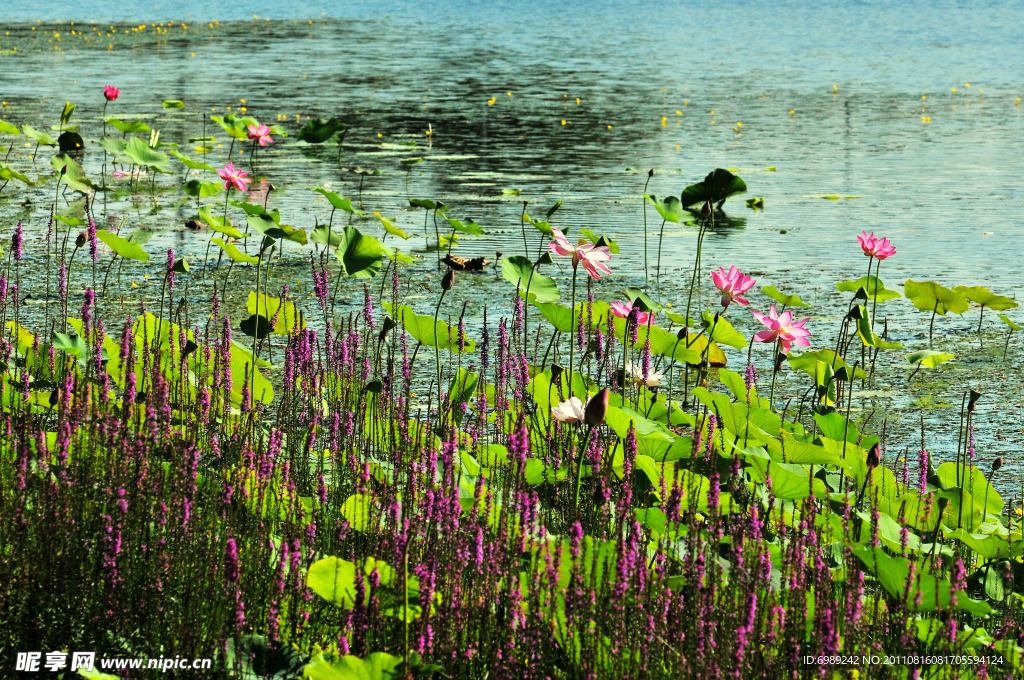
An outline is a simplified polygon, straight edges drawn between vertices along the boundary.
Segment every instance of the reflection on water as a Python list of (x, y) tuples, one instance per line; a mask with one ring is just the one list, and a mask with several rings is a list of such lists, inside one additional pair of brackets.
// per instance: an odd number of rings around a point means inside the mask
[[(1019, 28), (998, 19), (995, 5), (967, 8), (927, 5), (914, 36), (897, 35), (900, 9), (877, 8), (853, 21), (791, 3), (764, 12), (750, 6), (594, 5), (591, 12), (554, 11), (545, 3), (481, 4), (469, 12), (439, 3), (346, 5), (344, 18), (322, 17), (301, 3), (270, 4), (264, 13), (298, 19), (229, 23), (241, 6), (219, 4), (220, 18), (207, 15), (208, 3), (175, 7), (180, 23), (146, 26), (106, 23), (131, 10), (103, 2), (77, 5), (82, 19), (103, 19), (105, 24), (12, 23), (2, 40), (4, 120), (43, 127), (56, 122), (65, 99), (80, 105), (74, 117), (86, 141), (85, 172), (114, 188), (97, 197), (97, 213), (109, 225), (153, 231), (149, 252), (171, 247), (201, 261), (209, 238), (184, 229), (196, 203), (179, 191), (185, 168), (174, 162), (174, 175), (143, 179), (133, 196), (98, 149), (103, 84), (115, 83), (124, 93), (106, 112), (126, 120), (143, 120), (188, 154), (198, 156), (188, 139), (216, 133), (219, 141), (206, 159), (216, 166), (227, 161), (230, 143), (208, 116), (241, 110), (287, 130), (253, 162), (259, 201), (273, 183), (272, 203), (288, 223), (307, 230), (329, 218), (329, 205), (309, 190), (322, 182), (391, 218), (412, 236), (405, 248), (423, 252), (434, 227), (408, 205), (407, 197), (442, 198), (460, 219), (477, 221), (488, 233), (461, 237), (456, 252), (465, 257), (521, 252), (520, 215), (564, 201), (552, 223), (575, 234), (585, 228), (615, 238), (623, 248), (598, 295), (643, 282), (643, 186), (651, 167), (650, 194), (676, 194), (715, 167), (735, 168), (766, 207), (755, 211), (733, 198), (705, 244), (705, 267), (735, 264), (760, 279), (814, 303), (811, 323), (822, 346), (832, 343), (844, 301), (833, 282), (866, 274), (854, 235), (865, 229), (891, 237), (900, 251), (882, 267), (890, 288), (909, 278), (988, 287), (1017, 298), (1024, 284), (1019, 175), (1021, 108), (1018, 98)], [(1010, 452), (1021, 430), (1018, 372), (1001, 364), (994, 317), (983, 352), (971, 330), (977, 322), (974, 312), (937, 321), (937, 344), (957, 354), (959, 361), (908, 390), (899, 352), (882, 355), (879, 380), (854, 407), (878, 421), (889, 413), (890, 453), (919, 445), (910, 432), (920, 413), (947, 434), (962, 389), (979, 381), (998, 393), (985, 401), (992, 429), (979, 434), (985, 456)], [(21, 218), (37, 239), (44, 229), (53, 187), (48, 148), (32, 162), (33, 143), (16, 138), (9, 164), (43, 180), (38, 187), (8, 186), (0, 196), (3, 231)], [(696, 230), (665, 224), (661, 278), (665, 300), (680, 300), (692, 261)], [(342, 152), (298, 145), (294, 135), (309, 116), (342, 117), (350, 129)], [(914, 349), (926, 346), (928, 316), (897, 300), (885, 306), (891, 337)], [(456, 292), (474, 302), (470, 313), (508, 293), (492, 271)], [(413, 293), (429, 304), (436, 284), (431, 253), (412, 270)], [(131, 301), (150, 294), (140, 268), (124, 267), (118, 292)], [(287, 246), (282, 277), (296, 286), (309, 251)], [(36, 3), (31, 12), (15, 7), (13, 20), (62, 15), (64, 9)], [(649, 251), (653, 255), (661, 223), (648, 209)], [(236, 145), (231, 158), (249, 170), (249, 147)], [(383, 234), (373, 214), (354, 222), (365, 231)], [(731, 313), (737, 326), (749, 332), (753, 323), (743, 310)], [(953, 446), (949, 435), (929, 445), (945, 456)], [(82, 209), (68, 192), (60, 205), (71, 213)], [(792, 373), (782, 388), (797, 394), (801, 378)], [(184, 100), (185, 109), (163, 109), (161, 100)], [(541, 245), (539, 233), (527, 234), (531, 254)], [(379, 168), (380, 175), (357, 174), (356, 168)], [(405, 167), (401, 159), (424, 157), (423, 163)], [(763, 309), (767, 298), (756, 293), (752, 304)], [(223, 195), (207, 200), (223, 211)]]

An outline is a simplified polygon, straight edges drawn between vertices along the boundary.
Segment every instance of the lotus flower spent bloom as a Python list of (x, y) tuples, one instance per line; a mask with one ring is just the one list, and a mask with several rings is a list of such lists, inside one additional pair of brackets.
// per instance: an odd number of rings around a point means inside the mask
[(599, 246), (580, 240), (574, 247), (560, 230), (553, 228), (552, 231), (555, 241), (549, 243), (550, 251), (558, 255), (569, 256), (573, 257), (573, 264), (574, 270), (580, 262), (592, 278), (596, 280), (600, 279), (601, 273), (610, 274), (610, 269), (603, 263), (611, 259), (608, 246)]
[(775, 307), (772, 303), (768, 316), (751, 309), (752, 313), (767, 329), (756, 333), (753, 340), (763, 343), (779, 341), (783, 353), (789, 353), (792, 344), (803, 346), (810, 346), (808, 337), (812, 334), (803, 327), (810, 317), (794, 322), (791, 311), (784, 311), (781, 315), (777, 314)]
[(230, 161), (221, 169), (217, 171), (222, 180), (224, 180), (224, 189), (228, 191), (232, 186), (238, 190), (243, 192), (247, 190), (247, 185), (253, 181), (248, 178), (249, 173), (236, 168)]
[(270, 144), (274, 141), (270, 136), (270, 128), (265, 125), (261, 124), (259, 125), (249, 125), (247, 128), (247, 135), (248, 139), (258, 141), (261, 147), (264, 147)]
[[(632, 302), (612, 302), (611, 309), (614, 315), (620, 318), (627, 318), (634, 308)], [(653, 323), (654, 312), (644, 312), (637, 310), (636, 319), (637, 326), (646, 326), (649, 321)]]
[(112, 85), (106, 85), (104, 88), (104, 96), (107, 101), (113, 101), (117, 99), (120, 94), (120, 90), (116, 87)]
[(756, 280), (740, 272), (735, 266), (731, 266), (727, 273), (721, 266), (717, 272), (711, 273), (714, 284), (722, 293), (721, 301), (722, 307), (727, 308), (733, 302), (746, 307), (749, 303), (742, 295), (756, 284)]
[(630, 362), (627, 366), (627, 373), (634, 383), (638, 385), (645, 385), (649, 387), (655, 387), (661, 385), (665, 375), (664, 373), (652, 370), (649, 371), (646, 379), (644, 379), (643, 365), (635, 362)]
[(578, 397), (572, 396), (566, 401), (562, 402), (556, 407), (552, 407), (552, 414), (555, 419), (561, 422), (573, 423), (582, 421), (584, 416), (584, 405)]
[(883, 260), (891, 256), (896, 254), (896, 249), (891, 244), (889, 239), (878, 237), (873, 232), (869, 235), (866, 231), (857, 237), (865, 256), (873, 257), (879, 260)]

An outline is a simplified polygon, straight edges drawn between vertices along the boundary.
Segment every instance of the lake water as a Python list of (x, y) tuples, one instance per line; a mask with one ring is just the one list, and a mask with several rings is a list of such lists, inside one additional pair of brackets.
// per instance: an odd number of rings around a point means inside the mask
[[(103, 158), (89, 142), (99, 136), (103, 84), (114, 83), (124, 92), (106, 113), (126, 119), (144, 119), (169, 142), (202, 135), (203, 116), (245, 108), (266, 123), (280, 122), (292, 133), (259, 154), (255, 172), (277, 186), (272, 198), (287, 222), (308, 230), (329, 211), (308, 189), (326, 181), (344, 195), (356, 196), (360, 177), (339, 167), (375, 166), (383, 173), (363, 182), (362, 201), (414, 235), (406, 248), (423, 250), (423, 213), (408, 211), (407, 195), (443, 199), (457, 218), (476, 220), (488, 234), (463, 238), (456, 252), (464, 256), (520, 253), (522, 200), (535, 215), (562, 199), (553, 224), (613, 236), (623, 248), (598, 295), (643, 282), (643, 186), (651, 167), (650, 194), (676, 194), (715, 167), (734, 168), (747, 182), (749, 193), (726, 203), (729, 223), (707, 236), (703, 267), (735, 265), (814, 304), (810, 325), (821, 346), (832, 346), (847, 296), (836, 294), (834, 282), (867, 273), (854, 236), (865, 229), (890, 237), (899, 252), (882, 267), (882, 279), (897, 290), (907, 278), (987, 287), (1018, 299), (1024, 294), (1021, 165), (1024, 25), (1021, 2), (771, 3), (349, 2), (324, 13), (315, 3), (167, 3), (41, 2), (6, 5), (0, 35), (0, 117), (22, 126), (55, 124), (65, 100), (75, 101), (89, 148), (82, 165), (97, 178)], [(917, 441), (916, 422), (922, 413), (936, 434), (929, 446), (946, 457), (955, 443), (956, 405), (966, 387), (984, 386), (978, 449), (983, 461), (1003, 452), (1015, 463), (1021, 435), (1020, 348), (1012, 347), (1004, 364), (1000, 321), (987, 313), (984, 350), (974, 334), (978, 312), (937, 319), (935, 347), (957, 354), (957, 361), (908, 385), (903, 353), (927, 346), (928, 317), (903, 300), (885, 305), (891, 336), (910, 349), (882, 354), (879, 379), (854, 403), (857, 411), (889, 414), (890, 456)], [(160, 177), (156, 196), (108, 195), (100, 213), (111, 223), (156, 230), (150, 252), (171, 246), (199, 258), (208, 241), (181, 228), (195, 206), (173, 187), (183, 178)], [(692, 262), (696, 230), (671, 228), (665, 232), (661, 278), (665, 297), (679, 304)], [(8, 233), (17, 218), (43, 231), (53, 187), (10, 187), (0, 194), (0, 227)], [(295, 147), (296, 117), (341, 115), (350, 127), (342, 156)], [(459, 290), (477, 314), (482, 303), (500, 304), (508, 289), (487, 273)], [(35, 171), (23, 136), (15, 144), (10, 163), (18, 170), (48, 174), (50, 153), (40, 152)], [(430, 254), (413, 271), (426, 307), (437, 288)], [(807, 377), (791, 373), (780, 389), (799, 396)], [(649, 210), (651, 259), (661, 221)], [(748, 313), (729, 312), (745, 332), (754, 329)], [(221, 165), (230, 146), (223, 140), (208, 160)], [(765, 210), (747, 209), (744, 197), (765, 196)], [(160, 107), (167, 98), (185, 101), (183, 111)], [(235, 149), (234, 159), (248, 168), (248, 149)], [(406, 174), (401, 158), (425, 157)], [(359, 228), (380, 233), (373, 216)], [(753, 305), (766, 308), (766, 297), (756, 293)], [(302, 265), (297, 247), (289, 261)]]

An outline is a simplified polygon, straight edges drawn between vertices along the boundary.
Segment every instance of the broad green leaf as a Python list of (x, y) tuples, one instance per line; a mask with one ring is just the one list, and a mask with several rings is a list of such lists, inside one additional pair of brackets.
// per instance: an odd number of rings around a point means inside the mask
[(343, 229), (340, 242), (335, 252), (336, 257), (340, 260), (346, 276), (354, 278), (373, 278), (380, 270), (383, 251), (381, 244), (374, 237), (362, 234), (359, 230), (354, 227), (348, 226)]
[(338, 247), (341, 242), (343, 227), (336, 228), (325, 225), (318, 225), (311, 234), (310, 240), (315, 243), (328, 246), (333, 249)]
[(452, 405), (452, 416), (457, 425), (460, 425), (463, 419), (463, 411), (461, 406), (469, 401), (473, 396), (477, 388), (479, 380), (479, 375), (468, 371), (462, 367), (458, 368), (455, 376), (449, 387), (449, 401)]
[(336, 193), (328, 190), (322, 187), (317, 187), (312, 190), (324, 196), (335, 209), (339, 209), (347, 213), (355, 215), (362, 215), (362, 213), (354, 209), (349, 198), (343, 198)]
[(541, 303), (533, 302), (535, 306), (557, 331), (564, 333), (571, 333), (573, 330), (573, 316), (567, 306), (555, 303)]
[(639, 288), (625, 288), (622, 292), (629, 302), (635, 304), (638, 299), (641, 301), (648, 311), (652, 311), (659, 312), (664, 310), (663, 306), (659, 303), (655, 301)]
[[(390, 303), (384, 303), (385, 307), (396, 321), (402, 324), (407, 332), (416, 340), (426, 346), (448, 349), (453, 352), (459, 353), (459, 337), (457, 328), (450, 328), (446, 322), (439, 318), (436, 323), (437, 335), (434, 331), (435, 326), (434, 317), (416, 314), (411, 307), (403, 305), (396, 307)], [(475, 342), (467, 338), (464, 353), (472, 353), (475, 349)]]
[(125, 154), (132, 160), (134, 165), (144, 166), (161, 173), (171, 173), (167, 166), (170, 161), (169, 156), (165, 153), (152, 148), (140, 138), (136, 137), (132, 137), (125, 144)]
[(444, 218), (452, 228), (454, 231), (466, 233), (474, 235), (480, 235), (484, 233), (482, 228), (477, 224), (473, 222), (465, 223), (457, 219), (445, 216)]
[(703, 181), (687, 187), (682, 191), (681, 204), (685, 208), (703, 205), (706, 201), (710, 201), (714, 204), (720, 204), (730, 197), (747, 191), (747, 187), (744, 181), (727, 170), (719, 168), (709, 173)]
[(114, 251), (118, 255), (124, 258), (145, 262), (149, 261), (149, 254), (143, 250), (139, 244), (133, 241), (129, 241), (115, 234), (102, 230), (97, 230), (97, 237)]
[(935, 368), (939, 365), (955, 358), (953, 354), (939, 352), (932, 350), (922, 350), (907, 355), (906, 358), (910, 364), (915, 364), (927, 368)]
[(533, 270), (533, 264), (526, 256), (514, 256), (501, 259), (501, 265), (503, 277), (515, 286), (518, 285), (520, 296), (526, 298), (528, 289), (529, 298), (527, 302), (536, 302), (545, 303), (556, 302), (560, 296), (557, 284), (553, 279)]
[(389, 260), (394, 261), (411, 264), (417, 262), (420, 258), (404, 253), (400, 249), (381, 244), (381, 247), (384, 254)]
[(6, 121), (0, 120), (0, 133), (15, 136), (20, 136), (20, 132), (16, 126)]
[(669, 196), (658, 202), (655, 196), (645, 194), (645, 200), (653, 206), (665, 221), (680, 224), (685, 224), (692, 220), (692, 215), (686, 211), (679, 199), (674, 196)]
[(247, 216), (253, 216), (266, 214), (270, 215), (275, 223), (280, 222), (279, 214), (277, 210), (272, 211), (268, 213), (263, 205), (245, 202), (245, 201), (232, 200), (229, 204), (243, 210)]
[(171, 150), (169, 153), (179, 159), (187, 168), (195, 170), (207, 170), (212, 172), (216, 172), (216, 168), (204, 162), (192, 160), (192, 159), (176, 150)]
[(389, 218), (385, 217), (378, 211), (374, 211), (374, 215), (378, 218), (385, 230), (389, 234), (394, 235), (406, 240), (411, 237), (403, 230), (394, 226)]
[(125, 152), (125, 142), (121, 139), (110, 137), (104, 137), (99, 140), (99, 144), (104, 150), (112, 155), (117, 162), (126, 165), (134, 165), (133, 161)]
[(0, 180), (6, 182), (12, 179), (16, 179), (25, 184), (31, 186), (35, 185), (35, 182), (31, 181), (27, 175), (21, 173), (6, 165), (0, 162)]
[(998, 314), (997, 316), (1013, 331), (1017, 331), (1024, 330), (1024, 327), (1017, 324), (1013, 321), (1006, 315)]
[(186, 181), (182, 186), (183, 191), (188, 195), (192, 197), (209, 197), (215, 195), (223, 189), (221, 182), (209, 180), (201, 180), (197, 178), (193, 178)]
[(210, 206), (203, 206), (198, 211), (199, 216), (213, 230), (226, 235), (232, 238), (240, 239), (248, 236), (237, 229), (233, 227), (227, 219), (223, 217), (213, 215), (212, 210)]
[(79, 358), (84, 358), (88, 352), (89, 348), (87, 344), (83, 338), (76, 334), (68, 334), (53, 332), (53, 348)]
[(802, 301), (798, 295), (792, 294), (787, 294), (782, 292), (774, 286), (766, 286), (761, 289), (768, 297), (786, 307), (809, 307), (810, 305)]
[(314, 658), (305, 668), (303, 677), (313, 680), (399, 680), (401, 674), (399, 667), (403, 662), (403, 657), (380, 652), (375, 652), (364, 659), (351, 655), (343, 656), (332, 661), (322, 654)]
[(277, 314), (277, 320), (273, 330), (274, 334), (289, 335), (294, 331), (305, 328), (305, 320), (299, 313), (294, 303), (284, 302), (278, 298), (270, 297), (261, 293), (260, 294), (250, 291), (247, 300), (247, 311), (251, 314), (258, 314), (272, 320)]
[(98, 188), (85, 176), (84, 171), (81, 166), (75, 159), (68, 155), (58, 156), (51, 159), (51, 165), (59, 171), (66, 166), (66, 171), (61, 181), (73, 190), (85, 193), (87, 193)]
[(366, 532), (372, 529), (376, 518), (380, 513), (376, 502), (372, 496), (361, 494), (353, 494), (342, 504), (341, 513), (353, 529), (360, 532)]
[(614, 254), (620, 253), (620, 247), (617, 242), (605, 236), (597, 236), (593, 230), (584, 228), (579, 230), (580, 234), (587, 238), (597, 246), (607, 246), (610, 252)]
[(162, 103), (164, 109), (184, 109), (184, 102), (180, 100), (164, 100)]
[(234, 114), (230, 114), (226, 116), (211, 116), (211, 120), (216, 123), (228, 134), (236, 139), (243, 140), (247, 140), (247, 125), (258, 125), (258, 121), (254, 118), (250, 117), (240, 117)]
[(317, 561), (310, 566), (307, 572), (306, 583), (308, 587), (326, 600), (344, 609), (350, 609), (354, 607), (355, 601), (355, 589), (356, 565), (352, 562), (332, 556)]
[(225, 243), (223, 239), (212, 239), (213, 243), (217, 244), (232, 260), (246, 264), (256, 264), (260, 259), (252, 255), (247, 255), (240, 250), (239, 247), (231, 243)]
[(897, 291), (887, 289), (882, 281), (874, 276), (865, 276), (855, 280), (845, 281), (836, 283), (837, 290), (844, 292), (856, 292), (862, 288), (866, 291), (869, 300), (874, 302), (877, 296), (877, 302), (881, 303), (893, 299), (901, 297)]
[[(830, 364), (836, 372), (841, 368), (846, 368), (848, 372), (854, 369), (832, 350), (823, 349), (801, 354), (789, 354), (787, 359), (793, 369), (804, 371), (813, 378), (815, 374), (815, 362), (820, 361)], [(863, 369), (858, 367), (854, 378), (866, 378), (867, 374)]]
[(969, 598), (964, 592), (957, 592), (956, 601), (952, 602), (950, 581), (936, 577), (919, 568), (912, 581), (908, 584), (910, 576), (909, 559), (900, 557), (889, 557), (881, 547), (871, 548), (854, 548), (853, 553), (873, 572), (890, 596), (896, 598), (912, 610), (926, 612), (947, 609), (951, 606), (983, 617), (992, 612), (992, 608), (986, 603)]
[(732, 325), (724, 316), (720, 315), (716, 322), (715, 315), (710, 311), (706, 311), (702, 314), (701, 321), (701, 326), (707, 330), (706, 335), (710, 334), (711, 340), (716, 344), (729, 346), (741, 350), (747, 348), (747, 341), (744, 335), (735, 329)]
[(106, 122), (123, 134), (129, 134), (150, 133), (151, 129), (147, 124), (141, 121), (122, 121), (114, 117), (106, 118)]
[(1008, 297), (995, 294), (990, 291), (985, 287), (981, 286), (968, 287), (964, 286), (955, 286), (952, 290), (955, 292), (963, 293), (969, 301), (983, 306), (995, 311), (1003, 311), (1018, 307), (1018, 303)]
[(321, 144), (330, 143), (340, 146), (343, 142), (347, 129), (343, 122), (335, 117), (328, 119), (316, 118), (309, 120), (300, 131), (298, 137), (299, 141), (311, 144)]
[(29, 138), (37, 142), (37, 144), (45, 146), (57, 146), (58, 144), (57, 140), (48, 133), (44, 131), (38, 130), (28, 125), (23, 125), (22, 129)]
[(60, 119), (62, 125), (67, 125), (77, 107), (76, 105), (72, 104), (68, 101), (65, 105), (62, 111)]
[(908, 279), (904, 285), (904, 294), (912, 301), (916, 308), (923, 311), (933, 311), (939, 315), (945, 315), (948, 311), (957, 314), (962, 314), (968, 310), (969, 306), (966, 296), (963, 292), (957, 292), (930, 281), (924, 282), (918, 282)]
[(549, 222), (536, 220), (530, 217), (530, 215), (524, 213), (522, 216), (523, 221), (527, 222), (532, 226), (543, 234), (549, 236), (553, 236), (552, 228)]
[(409, 202), (412, 207), (416, 207), (428, 210), (433, 210), (438, 209), (439, 203), (429, 199), (409, 199)]

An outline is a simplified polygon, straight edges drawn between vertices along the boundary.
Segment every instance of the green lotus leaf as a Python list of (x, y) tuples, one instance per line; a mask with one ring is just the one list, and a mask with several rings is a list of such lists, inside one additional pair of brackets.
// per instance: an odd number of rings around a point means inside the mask
[(341, 145), (347, 132), (345, 124), (339, 118), (333, 117), (329, 119), (315, 118), (308, 121), (299, 132), (298, 140), (310, 144), (332, 144)]
[(339, 209), (350, 214), (362, 216), (363, 213), (353, 208), (351, 203), (351, 199), (343, 198), (336, 193), (328, 190), (322, 187), (316, 187), (313, 191), (326, 197), (334, 209)]
[(305, 320), (299, 312), (294, 303), (250, 291), (247, 300), (247, 311), (251, 314), (259, 314), (273, 320), (276, 314), (277, 320), (272, 330), (274, 334), (289, 335), (294, 331), (305, 328)]
[(198, 211), (199, 217), (213, 230), (233, 238), (239, 239), (244, 238), (248, 235), (243, 233), (239, 230), (234, 228), (226, 218), (213, 215), (212, 210), (210, 206), (203, 206)]
[(484, 233), (482, 228), (477, 224), (473, 222), (465, 223), (457, 219), (445, 216), (444, 218), (452, 228), (454, 231), (466, 233), (474, 235), (480, 235)]
[(36, 184), (27, 176), (0, 162), (0, 180), (6, 182), (15, 179), (29, 186), (33, 186)]
[(62, 168), (67, 168), (61, 180), (61, 181), (73, 190), (85, 193), (98, 189), (85, 175), (81, 165), (73, 158), (67, 155), (62, 156), (55, 156), (51, 161), (51, 165), (60, 172)]
[(735, 329), (732, 325), (725, 317), (720, 315), (717, 321), (714, 320), (714, 314), (710, 311), (706, 311), (702, 314), (701, 321), (701, 325), (710, 333), (712, 342), (722, 345), (730, 346), (736, 349), (745, 349), (747, 346), (747, 341), (744, 335)]
[(567, 306), (555, 303), (541, 303), (533, 301), (534, 305), (551, 324), (558, 331), (564, 333), (571, 333), (573, 330), (573, 316), (570, 310)]
[(134, 165), (133, 161), (125, 152), (125, 144), (123, 140), (116, 138), (108, 137), (104, 137), (99, 140), (100, 147), (113, 156), (116, 162), (126, 165)]
[(381, 244), (382, 250), (389, 260), (394, 261), (411, 264), (417, 262), (420, 258), (407, 254), (397, 248), (393, 248), (387, 245)]
[[(844, 367), (849, 372), (854, 369), (829, 348), (801, 354), (789, 354), (787, 359), (792, 368), (805, 372), (811, 377), (815, 377), (815, 364), (819, 361), (825, 362), (837, 370)], [(861, 368), (857, 368), (854, 378), (866, 378), (868, 374)]]
[(692, 222), (692, 216), (684, 207), (680, 200), (674, 196), (669, 196), (658, 202), (655, 196), (645, 194), (645, 199), (655, 208), (665, 221), (680, 224), (684, 224)]
[(6, 134), (14, 136), (18, 136), (21, 134), (17, 127), (7, 121), (0, 120), (0, 134)]
[(185, 105), (183, 101), (179, 100), (164, 100), (162, 103), (163, 108), (168, 109), (183, 109)]
[(341, 239), (335, 253), (336, 257), (341, 261), (343, 270), (347, 276), (354, 278), (373, 278), (380, 270), (383, 251), (381, 245), (377, 239), (371, 236), (363, 234), (355, 227), (347, 226), (342, 230)]
[(169, 153), (177, 158), (188, 168), (194, 170), (207, 170), (212, 172), (216, 172), (215, 168), (207, 163), (193, 160), (187, 156), (175, 150), (171, 150)]
[(910, 561), (906, 558), (888, 556), (882, 548), (857, 547), (852, 551), (875, 575), (880, 583), (892, 597), (897, 598), (912, 610), (928, 612), (953, 608), (969, 612), (979, 616), (985, 616), (993, 611), (987, 603), (971, 599), (963, 592), (957, 592), (955, 604), (952, 600), (950, 582), (944, 579), (940, 579), (926, 572), (920, 572), (910, 581)]
[(906, 358), (910, 364), (928, 368), (934, 368), (955, 358), (953, 354), (939, 352), (932, 350), (922, 350), (907, 355)]
[(220, 238), (213, 238), (212, 242), (216, 244), (235, 262), (249, 264), (258, 264), (258, 257), (248, 255), (244, 253), (236, 246), (232, 243), (229, 243)]
[[(409, 334), (416, 340), (426, 346), (447, 349), (455, 353), (459, 353), (458, 328), (450, 328), (445, 321), (438, 319), (436, 325), (437, 332), (435, 336), (435, 322), (432, 316), (416, 314), (410, 307), (403, 305), (397, 307), (390, 303), (385, 302), (384, 306), (395, 321), (401, 323)], [(472, 353), (475, 349), (475, 342), (467, 338), (464, 353)]]
[(385, 217), (378, 211), (374, 211), (374, 215), (378, 218), (387, 233), (394, 235), (406, 240), (411, 237), (403, 230), (397, 227), (395, 227), (389, 218)]
[(997, 315), (1011, 330), (1012, 331), (1017, 331), (1024, 330), (1024, 327), (1017, 324), (1013, 321), (1006, 315), (999, 314)]
[(130, 134), (150, 133), (151, 129), (147, 124), (141, 121), (122, 121), (117, 118), (112, 117), (106, 119), (106, 122), (125, 135)]
[(958, 293), (963, 293), (969, 301), (995, 311), (1003, 311), (1018, 307), (1018, 303), (1009, 297), (994, 294), (985, 287), (981, 286), (968, 287), (964, 286), (956, 286), (951, 290)]
[[(400, 667), (403, 662), (402, 656), (395, 656), (382, 652), (375, 652), (364, 659), (351, 655), (346, 655), (336, 659), (330, 660), (322, 654), (314, 658), (311, 663), (307, 664), (304, 671), (304, 677), (313, 680), (396, 680), (401, 674)], [(412, 658), (413, 652), (410, 656), (410, 665), (412, 665)], [(431, 677), (425, 674), (421, 677)]]
[(438, 203), (429, 199), (409, 199), (410, 206), (422, 208), (426, 210), (434, 210), (440, 207)]
[(88, 345), (80, 335), (55, 332), (53, 334), (53, 348), (79, 358), (84, 358), (87, 354), (89, 349)]
[(747, 187), (744, 181), (727, 170), (719, 168), (709, 173), (702, 182), (686, 187), (683, 191), (681, 197), (681, 203), (684, 208), (690, 208), (696, 206), (700, 206), (709, 201), (719, 206), (729, 197), (747, 192)]
[(837, 290), (844, 292), (856, 292), (862, 288), (866, 291), (868, 298), (874, 302), (877, 296), (877, 302), (885, 302), (889, 300), (901, 297), (900, 293), (886, 288), (883, 281), (874, 276), (865, 276), (855, 280), (845, 281), (836, 283)]
[(44, 131), (37, 130), (29, 125), (23, 125), (22, 129), (28, 137), (37, 142), (38, 145), (49, 146), (57, 146), (58, 144), (57, 140), (48, 133)]
[(514, 256), (501, 259), (502, 276), (508, 281), (519, 288), (519, 294), (526, 299), (528, 289), (529, 299), (526, 301), (545, 303), (556, 302), (561, 296), (556, 282), (549, 277), (534, 271), (532, 262), (526, 256)]
[(962, 292), (955, 291), (930, 281), (918, 282), (908, 279), (904, 285), (904, 293), (919, 310), (932, 312), (944, 316), (948, 311), (957, 314), (962, 314), (968, 310), (969, 304), (966, 295)]
[(132, 137), (125, 144), (125, 154), (132, 160), (134, 165), (144, 166), (161, 173), (171, 173), (167, 166), (170, 161), (169, 156), (165, 153), (152, 148), (148, 144), (138, 137)]
[(786, 294), (782, 292), (774, 286), (766, 286), (761, 289), (768, 297), (786, 307), (810, 307), (810, 304), (802, 301), (798, 295), (792, 294)]
[(127, 240), (113, 233), (102, 230), (97, 230), (97, 237), (114, 251), (118, 256), (129, 259), (145, 262), (149, 260), (149, 254), (142, 249), (138, 242)]
[(183, 183), (182, 188), (185, 193), (193, 198), (202, 197), (208, 197), (218, 194), (223, 188), (221, 182), (217, 181), (205, 180), (194, 178)]

